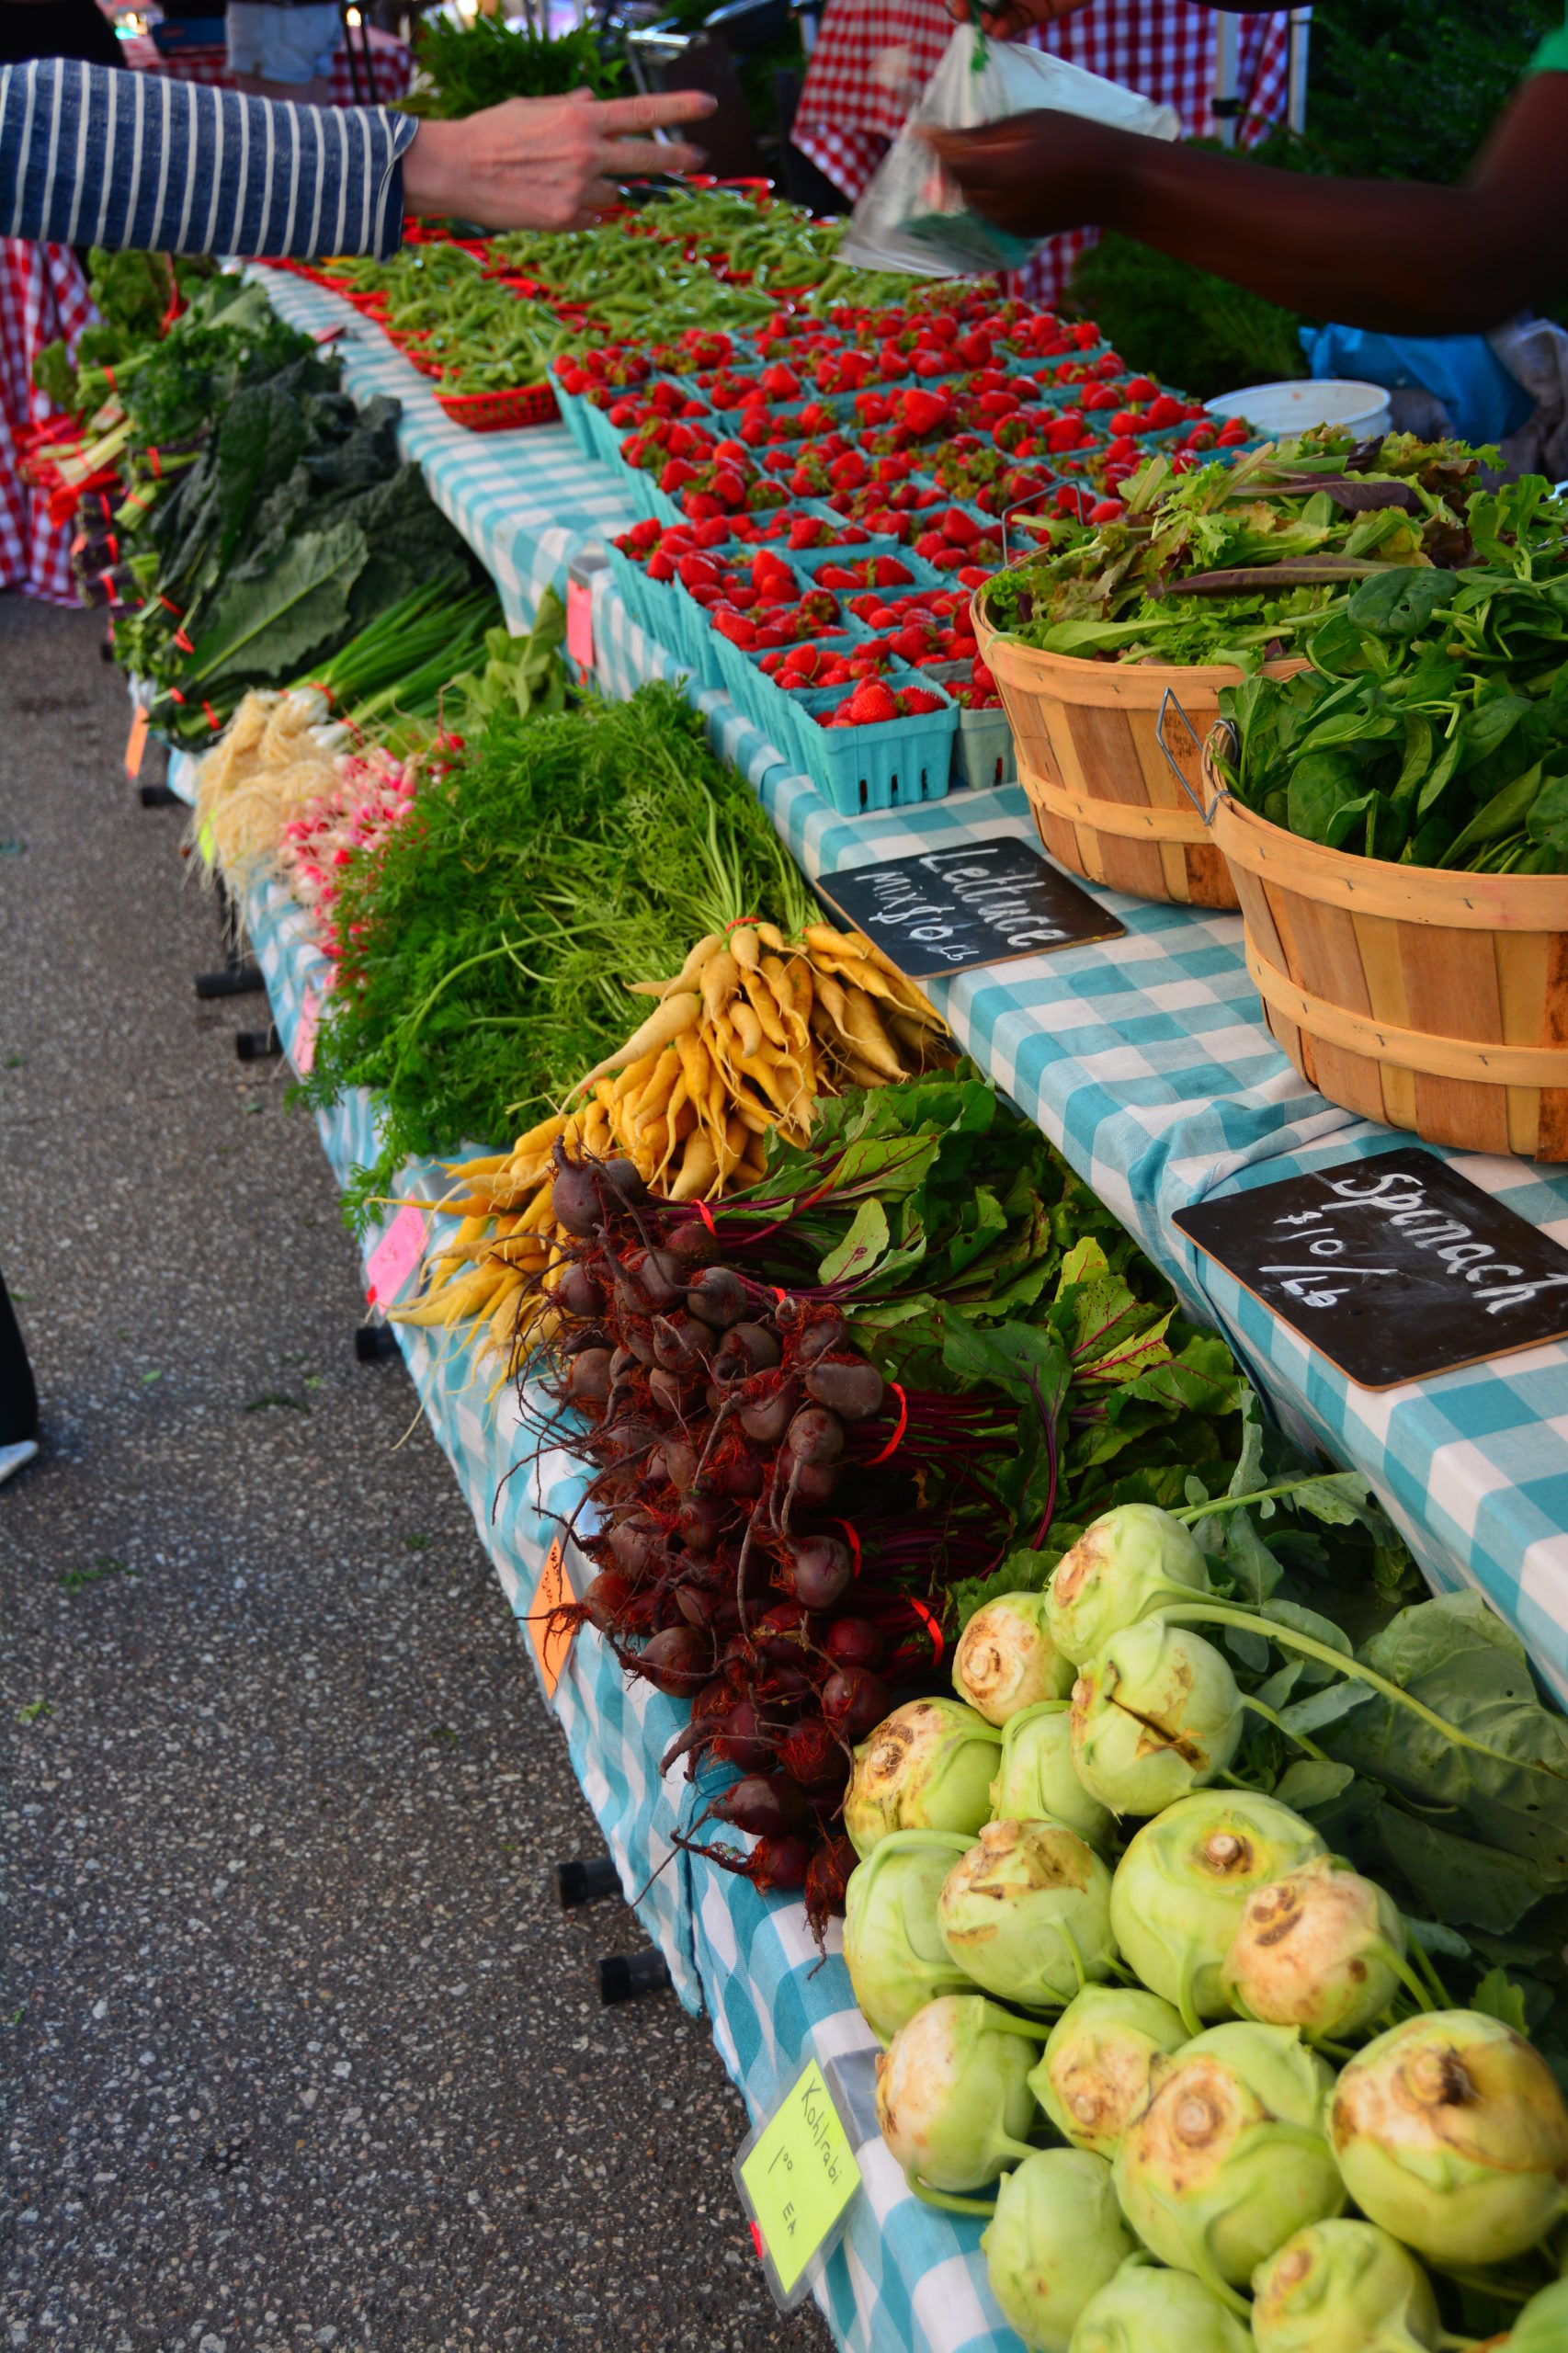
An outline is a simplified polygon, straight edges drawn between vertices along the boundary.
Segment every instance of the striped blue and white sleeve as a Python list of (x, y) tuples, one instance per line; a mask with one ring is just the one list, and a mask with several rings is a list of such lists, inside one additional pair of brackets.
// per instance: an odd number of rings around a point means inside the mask
[(266, 100), (159, 76), (53, 58), (0, 66), (0, 234), (46, 242), (252, 257), (364, 254), (384, 258), (399, 249), (403, 224), (402, 156), (417, 132), (415, 120), (381, 108), (320, 108)]

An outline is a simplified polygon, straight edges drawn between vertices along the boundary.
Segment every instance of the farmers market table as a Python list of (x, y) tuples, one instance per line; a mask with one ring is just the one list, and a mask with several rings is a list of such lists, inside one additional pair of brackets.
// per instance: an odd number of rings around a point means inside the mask
[[(1170, 1214), (1184, 1203), (1384, 1146), (1390, 1132), (1329, 1106), (1299, 1079), (1269, 1038), (1242, 958), (1240, 921), (1098, 893), (1128, 926), (1121, 939), (965, 974), (931, 990), (961, 1043), (1061, 1147), (1206, 1316), (1227, 1329), (1285, 1417), (1373, 1480), (1438, 1586), (1478, 1583), (1520, 1631), (1560, 1697), (1568, 1692), (1568, 1350), (1555, 1346), (1379, 1395), (1353, 1388), (1175, 1233)], [(579, 1634), (552, 1698), (574, 1765), (620, 1872), (688, 2007), (708, 2007), (721, 2052), (756, 2114), (812, 2052), (821, 2063), (869, 2051), (834, 1935), (821, 1968), (798, 1903), (759, 1898), (748, 1884), (671, 1847), (671, 1834), (700, 1811), (704, 1792), (657, 1768), (682, 1713), (659, 1694), (629, 1685), (596, 1634)], [(609, 472), (583, 460), (558, 428), (473, 438), (444, 419), (423, 380), (346, 308), (314, 289), (269, 274), (278, 310), (304, 327), (345, 326), (345, 375), (356, 392), (393, 392), (405, 401), (402, 442), (425, 468), (434, 497), (494, 571), (510, 620), (520, 625), (585, 539), (629, 519)], [(937, 2214), (914, 2200), (874, 2133), (860, 2152), (868, 2190), (823, 2279), (820, 2301), (845, 2345), (1017, 2353), (986, 2288), (977, 2223)], [(527, 1617), (551, 1539), (579, 1501), (581, 1480), (568, 1455), (525, 1434), (510, 1404), (493, 1408), (464, 1349), (404, 1331), (408, 1364), (516, 1612)], [(1033, 835), (1021, 792), (966, 793), (905, 812), (845, 821), (716, 693), (698, 698), (718, 741), (744, 771), (807, 873), (994, 834)], [(246, 914), (285, 1047), (293, 1050), (307, 996), (324, 976), (298, 909), (271, 886), (253, 896)], [(593, 594), (596, 670), (613, 693), (677, 665), (635, 626), (602, 573)], [(1463, 1171), (1562, 1238), (1568, 1238), (1568, 1178), (1523, 1162), (1460, 1158)], [(370, 1104), (358, 1096), (320, 1118), (338, 1176), (373, 1155)], [(413, 1188), (432, 1199), (445, 1181), (434, 1166), (412, 1172)]]
[[(1568, 1348), (1555, 1344), (1385, 1392), (1357, 1388), (1173, 1227), (1173, 1211), (1226, 1188), (1242, 1188), (1388, 1147), (1394, 1132), (1329, 1104), (1300, 1078), (1270, 1036), (1243, 957), (1241, 918), (1095, 892), (1128, 926), (1125, 938), (966, 973), (929, 990), (960, 1043), (1062, 1151), (1176, 1283), (1199, 1315), (1223, 1327), (1285, 1421), (1371, 1479), (1437, 1587), (1477, 1583), (1523, 1636), (1559, 1696), (1568, 1699)], [(301, 327), (347, 322), (343, 359), (353, 389), (395, 391), (404, 401), (403, 446), (422, 462), (436, 500), (496, 573), (510, 620), (520, 626), (591, 526), (612, 530), (631, 517), (609, 469), (579, 457), (561, 427), (476, 438), (447, 422), (422, 380), (374, 328), (320, 289), (267, 272), (276, 307)], [(846, 820), (717, 692), (696, 695), (723, 748), (748, 777), (808, 876), (940, 843), (1008, 833), (1036, 838), (1022, 791), (962, 792), (909, 810)], [(603, 573), (595, 581), (595, 649), (600, 679), (622, 695), (648, 676), (681, 675), (675, 658), (637, 627)], [(1568, 1240), (1568, 1176), (1525, 1161), (1452, 1154), (1464, 1174), (1558, 1238)]]

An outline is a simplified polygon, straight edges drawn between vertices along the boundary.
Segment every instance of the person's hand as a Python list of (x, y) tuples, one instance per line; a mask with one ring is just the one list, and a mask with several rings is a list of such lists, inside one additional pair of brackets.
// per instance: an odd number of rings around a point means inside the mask
[(1020, 236), (1044, 236), (1084, 226), (1113, 226), (1117, 191), (1129, 160), (1129, 152), (1150, 142), (1062, 110), (1038, 109), (1014, 115), (969, 131), (916, 125), (971, 208), (995, 225)]
[(983, 32), (999, 39), (1014, 39), (1032, 27), (1047, 25), (1074, 14), (1091, 4), (1091, 0), (998, 0), (995, 6), (986, 6), (986, 0), (947, 0), (949, 15), (959, 23), (977, 21)]
[(699, 121), (713, 111), (717, 99), (703, 91), (682, 91), (600, 102), (582, 89), (564, 98), (513, 99), (457, 121), (424, 121), (403, 158), (404, 206), (409, 212), (455, 214), (495, 231), (531, 228), (560, 231), (587, 226), (618, 200), (614, 180), (643, 174), (690, 172), (705, 160), (701, 150), (681, 142), (659, 142), (645, 134)]

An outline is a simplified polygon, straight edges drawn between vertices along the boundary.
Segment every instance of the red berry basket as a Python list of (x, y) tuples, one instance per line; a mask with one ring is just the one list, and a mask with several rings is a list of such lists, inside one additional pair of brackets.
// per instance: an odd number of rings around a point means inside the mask
[(450, 420), (471, 431), (482, 433), (546, 425), (558, 421), (561, 413), (552, 388), (546, 384), (501, 391), (464, 394), (437, 392), (438, 404)]

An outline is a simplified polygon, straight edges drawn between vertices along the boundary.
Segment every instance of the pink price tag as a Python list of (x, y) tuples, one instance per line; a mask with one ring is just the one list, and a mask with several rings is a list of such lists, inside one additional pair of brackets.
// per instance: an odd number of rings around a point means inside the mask
[(594, 665), (592, 614), (592, 588), (589, 583), (569, 579), (567, 585), (566, 613), (566, 642), (568, 654), (585, 674), (592, 672)]
[(425, 1243), (425, 1220), (419, 1209), (410, 1203), (400, 1210), (367, 1261), (367, 1294), (369, 1304), (384, 1306), (394, 1303), (422, 1257)]
[(292, 1051), (292, 1059), (297, 1074), (301, 1079), (308, 1077), (313, 1066), (316, 1041), (321, 1017), (321, 1006), (317, 990), (313, 984), (308, 984), (303, 995)]

